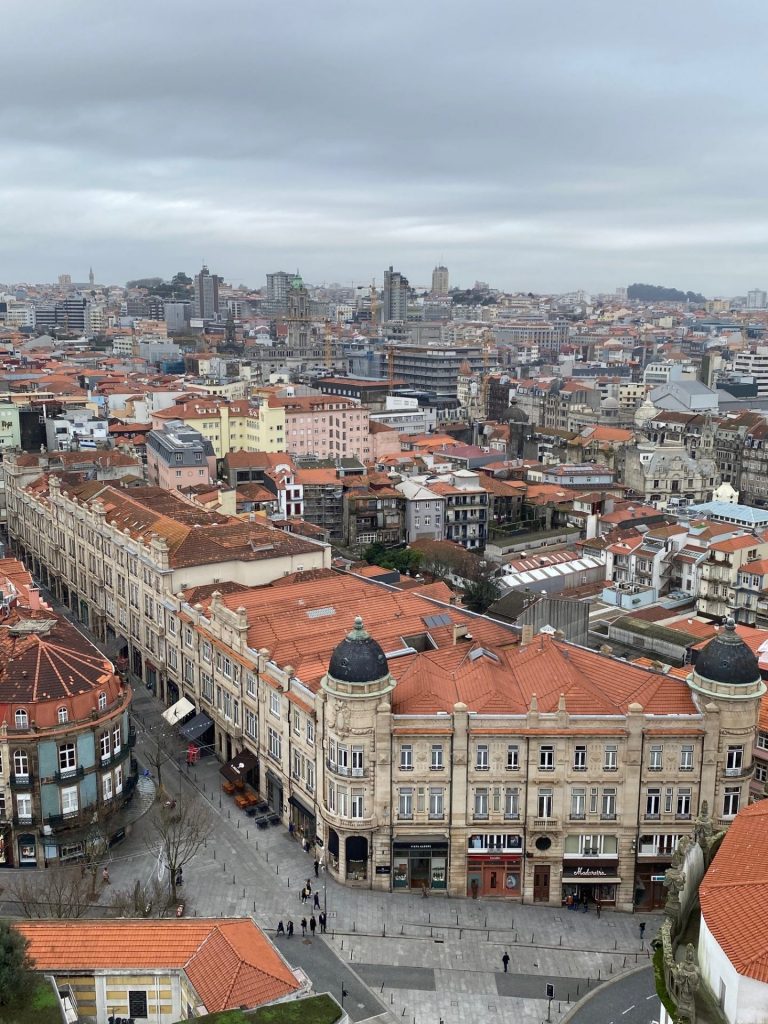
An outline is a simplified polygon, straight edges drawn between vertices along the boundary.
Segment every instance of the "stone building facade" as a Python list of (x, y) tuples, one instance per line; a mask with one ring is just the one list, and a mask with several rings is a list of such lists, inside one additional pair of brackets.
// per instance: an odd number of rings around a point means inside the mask
[[(268, 595), (257, 591), (218, 594), (181, 610), (191, 658), (198, 657), (184, 694), (211, 714), (218, 754), (247, 752), (251, 782), (295, 833), (314, 841), (329, 870), (344, 883), (386, 890), (431, 889), (457, 895), (495, 896), (558, 905), (571, 894), (621, 908), (662, 906), (665, 894), (659, 880), (705, 799), (724, 827), (747, 801), (762, 684), (754, 656), (732, 630), (724, 630), (703, 652), (688, 682), (613, 660), (543, 635), (524, 645), (506, 626), (409, 594), (394, 594), (357, 580), (330, 577), (311, 583), (296, 582)], [(342, 630), (357, 608), (366, 612), (345, 638)]]

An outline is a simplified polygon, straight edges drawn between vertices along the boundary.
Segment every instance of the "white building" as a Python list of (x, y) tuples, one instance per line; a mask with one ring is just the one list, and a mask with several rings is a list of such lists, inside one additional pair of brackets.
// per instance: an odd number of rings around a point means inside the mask
[(758, 398), (768, 397), (768, 346), (757, 345), (754, 351), (744, 351), (736, 354), (734, 360), (734, 369), (737, 373), (754, 377), (757, 388)]
[(698, 957), (703, 979), (718, 1003), (729, 1024), (766, 1024), (768, 1017), (768, 862), (765, 855), (765, 845), (768, 832), (768, 801), (763, 800), (749, 806), (740, 812), (731, 825), (699, 888), (701, 918), (698, 946)]

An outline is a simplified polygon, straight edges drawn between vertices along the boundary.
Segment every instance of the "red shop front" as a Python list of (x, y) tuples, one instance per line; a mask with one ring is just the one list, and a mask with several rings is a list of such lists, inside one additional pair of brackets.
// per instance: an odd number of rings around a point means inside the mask
[(474, 897), (520, 897), (522, 890), (522, 837), (517, 835), (478, 835), (470, 837), (468, 847), (467, 894)]

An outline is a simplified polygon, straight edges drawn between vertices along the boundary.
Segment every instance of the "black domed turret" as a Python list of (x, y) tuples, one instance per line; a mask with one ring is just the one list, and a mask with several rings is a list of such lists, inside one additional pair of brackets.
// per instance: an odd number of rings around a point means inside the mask
[(734, 620), (729, 618), (720, 633), (712, 639), (700, 653), (694, 665), (695, 674), (704, 680), (729, 685), (754, 685), (761, 677), (758, 660), (744, 641), (736, 634)]
[(354, 627), (334, 650), (331, 656), (327, 675), (340, 682), (351, 683), (367, 683), (379, 680), (388, 675), (388, 666), (386, 656), (380, 645), (373, 639), (363, 627), (363, 619), (358, 616), (355, 620)]
[(512, 402), (507, 409), (502, 412), (499, 419), (500, 422), (517, 423), (528, 423), (528, 415), (516, 402)]

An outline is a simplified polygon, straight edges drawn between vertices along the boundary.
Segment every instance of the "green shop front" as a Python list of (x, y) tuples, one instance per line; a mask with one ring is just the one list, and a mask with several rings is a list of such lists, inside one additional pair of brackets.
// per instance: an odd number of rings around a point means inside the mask
[(393, 843), (392, 866), (392, 887), (396, 890), (421, 889), (445, 890), (447, 886), (448, 856), (448, 839), (444, 836), (428, 836), (417, 838), (394, 838)]

